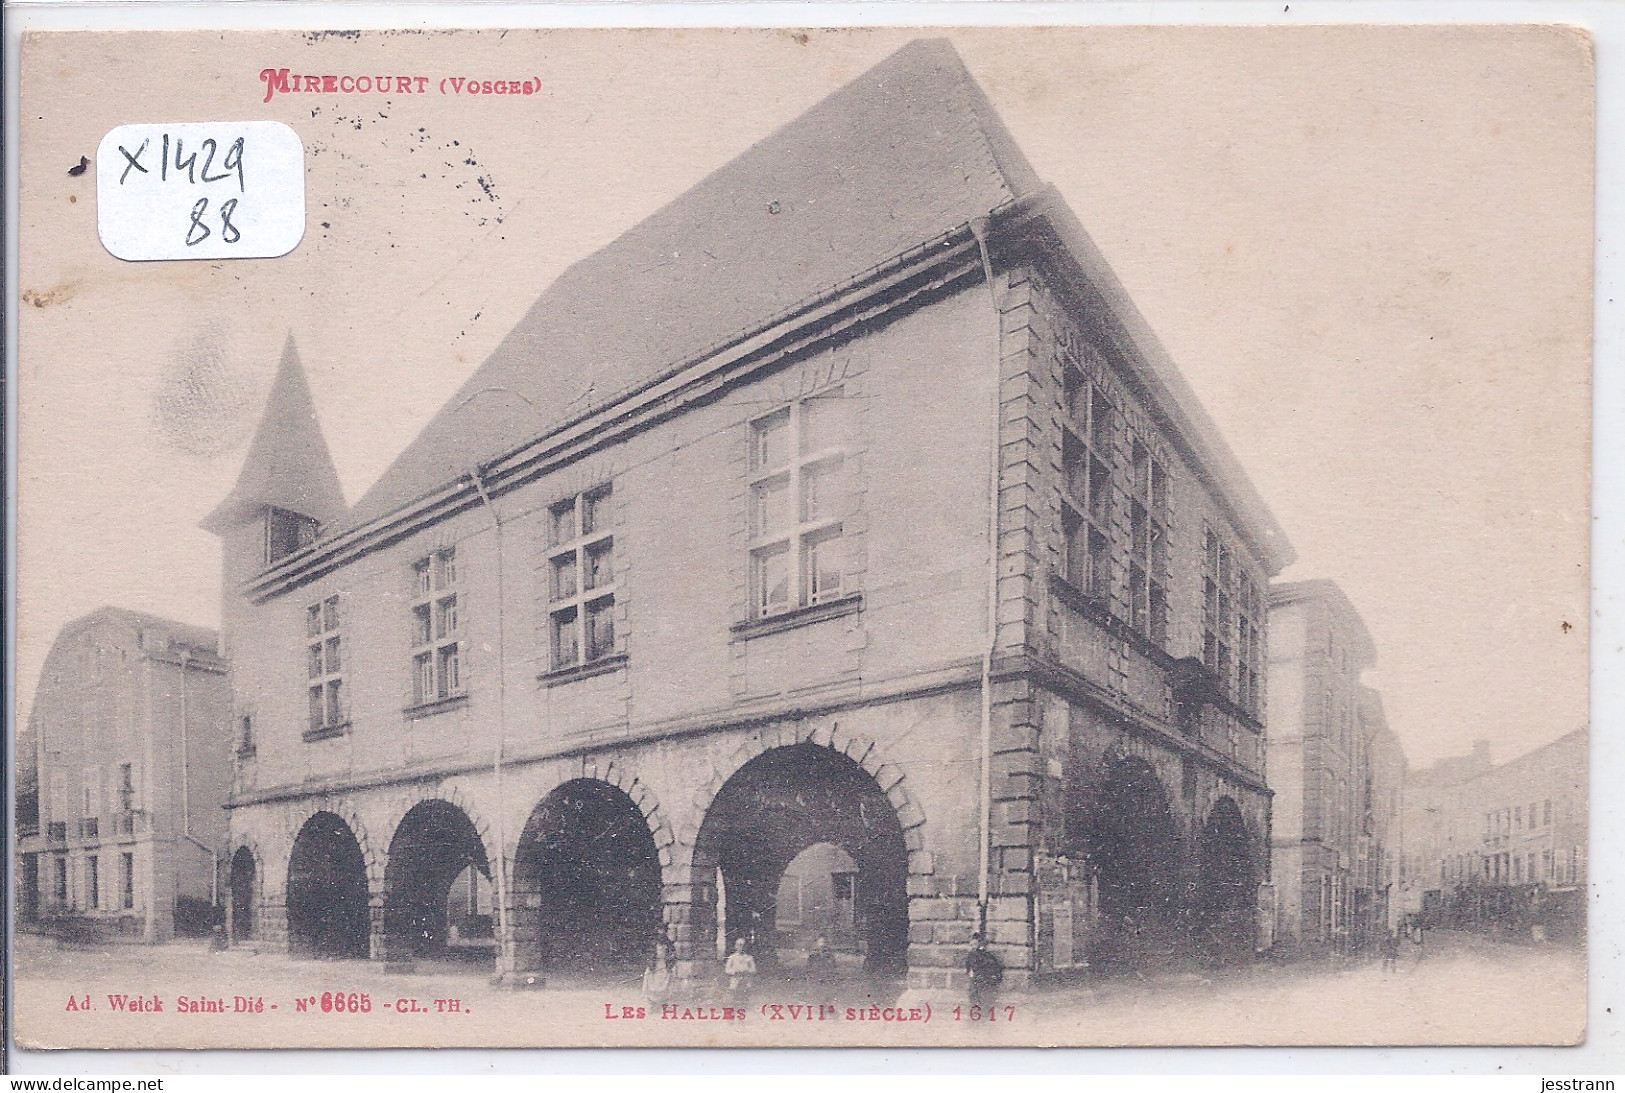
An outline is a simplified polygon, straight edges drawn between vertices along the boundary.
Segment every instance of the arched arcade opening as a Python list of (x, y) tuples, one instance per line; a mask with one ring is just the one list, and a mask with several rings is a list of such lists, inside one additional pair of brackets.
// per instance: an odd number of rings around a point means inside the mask
[(723, 784), (702, 820), (694, 852), (696, 958), (731, 949), (742, 939), (753, 949), (760, 971), (770, 975), (779, 969), (780, 904), (793, 863), (821, 891), (827, 885), (834, 915), (828, 928), (849, 922), (847, 940), (869, 974), (892, 976), (906, 972), (908, 939), (907, 850), (900, 823), (889, 799), (862, 766), (841, 752), (809, 743), (769, 750), (749, 761)]
[(514, 871), (515, 910), (513, 923), (516, 961), (523, 970), (544, 969), (590, 979), (635, 977), (664, 933), (661, 868), (655, 840), (638, 805), (620, 789), (603, 781), (581, 778), (554, 789), (533, 811), (518, 842)]
[(489, 893), (490, 867), (482, 840), (472, 821), (458, 806), (436, 798), (416, 804), (400, 822), (391, 842), (385, 870), (385, 897), (383, 917), (385, 953), (391, 959), (454, 957), (490, 958), (496, 954)]
[(347, 823), (333, 813), (319, 812), (302, 826), (289, 858), (286, 903), (290, 952), (300, 956), (365, 959), (371, 954), (366, 863), (359, 844)]
[(1150, 762), (1137, 757), (1122, 757), (1110, 762), (1085, 824), (1086, 845), (1098, 886), (1100, 915), (1093, 962), (1103, 973), (1122, 972), (1169, 963), (1180, 951), (1180, 896), (1177, 830), (1164, 788)]
[(246, 846), (239, 848), (232, 856), (229, 875), (229, 891), (231, 914), (232, 941), (245, 941), (255, 939), (257, 930), (256, 898), (257, 894), (257, 867), (252, 851)]
[(1225, 795), (1215, 803), (1199, 837), (1199, 884), (1194, 901), (1195, 939), (1202, 956), (1213, 963), (1232, 963), (1249, 957), (1254, 939), (1255, 873), (1247, 827), (1235, 800)]

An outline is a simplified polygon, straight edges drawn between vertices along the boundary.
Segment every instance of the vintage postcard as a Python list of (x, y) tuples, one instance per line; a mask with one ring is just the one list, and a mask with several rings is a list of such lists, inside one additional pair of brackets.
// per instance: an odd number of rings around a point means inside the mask
[(1594, 86), (1590, 37), (1562, 26), (32, 33), (21, 48), (14, 1018), (22, 1047), (1568, 1045), (1586, 1037), (1588, 533)]

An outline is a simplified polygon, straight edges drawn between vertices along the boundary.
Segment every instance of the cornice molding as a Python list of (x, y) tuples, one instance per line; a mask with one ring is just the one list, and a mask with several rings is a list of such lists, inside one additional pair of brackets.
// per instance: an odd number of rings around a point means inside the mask
[[(482, 503), (471, 473), (477, 469), (487, 492), (494, 498), (519, 488), (553, 470), (662, 421), (695, 404), (712, 399), (761, 372), (822, 343), (857, 332), (866, 325), (894, 317), (983, 274), (978, 246), (967, 223), (800, 303), (724, 343), (707, 348), (602, 405), (475, 469), (464, 477), (382, 517), (317, 542), (255, 576), (239, 590), (254, 604), (262, 603)], [(996, 216), (1008, 215), (1014, 204), (995, 211)]]

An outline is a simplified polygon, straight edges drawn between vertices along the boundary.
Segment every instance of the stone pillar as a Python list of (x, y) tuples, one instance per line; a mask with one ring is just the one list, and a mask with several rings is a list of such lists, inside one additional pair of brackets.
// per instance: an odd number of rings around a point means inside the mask
[(1007, 969), (1002, 987), (1007, 990), (1021, 990), (1030, 985), (1034, 966), (1034, 852), (1041, 834), (1040, 801), (1042, 766), (1036, 695), (1029, 680), (1020, 678), (994, 686), (994, 751), (992, 767), (991, 883), (987, 933), (990, 947)]
[(663, 913), (668, 936), (674, 946), (676, 965), (674, 971), (677, 978), (684, 983), (698, 985), (714, 982), (720, 973), (716, 954), (717, 902), (716, 870), (714, 865), (695, 865), (686, 867), (673, 867), (666, 872), (674, 879), (663, 890)]
[(990, 951), (999, 957), (1005, 968), (1002, 990), (1025, 991), (1031, 984), (1034, 967), (1034, 942), (1033, 901), (1029, 895), (998, 895), (989, 900), (987, 930)]
[(972, 874), (915, 874), (908, 878), (909, 912), (908, 987), (911, 992), (963, 999), (968, 988), (964, 964), (979, 918), (977, 878)]
[(391, 959), (395, 954), (390, 954), (384, 922), (385, 893), (381, 890), (369, 888), (368, 899), (369, 943), (369, 955), (371, 960), (382, 961)]
[(283, 900), (265, 896), (259, 907), (259, 919), (256, 932), (259, 940), (267, 950), (288, 950), (289, 936), (286, 909)]
[(496, 890), (493, 875), (493, 931), (497, 946), (494, 974), (500, 980), (507, 980), (520, 971), (518, 953), (520, 901), (515, 892), (513, 859), (495, 863), (504, 867), (504, 883), (501, 892)]

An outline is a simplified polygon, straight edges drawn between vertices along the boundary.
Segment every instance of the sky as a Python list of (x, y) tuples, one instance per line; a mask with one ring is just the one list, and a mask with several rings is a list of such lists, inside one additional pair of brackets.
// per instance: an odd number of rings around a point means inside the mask
[[(1489, 740), (1498, 762), (1585, 725), (1593, 93), (1586, 41), (1560, 29), (1432, 28), (1095, 28), (947, 32), (1043, 180), (1059, 188), (1165, 346), (1298, 551), (1283, 579), (1335, 578), (1363, 615), (1379, 654), (1368, 677), (1415, 766)], [(218, 625), (219, 544), (197, 525), (234, 483), (288, 332), (295, 337), (348, 501), (356, 500), (558, 274), (916, 35), (917, 31), (686, 32), (256, 34), (37, 40), (24, 58), (19, 337), (18, 723), (24, 721), (50, 641), (63, 624), (107, 603)], [(96, 235), (94, 173), (64, 173), (120, 123), (267, 118), (291, 124), (306, 144), (308, 225), (302, 244), (282, 259), (126, 264), (103, 251)], [(538, 96), (264, 96), (265, 66), (315, 73), (390, 72), (541, 80)]]

